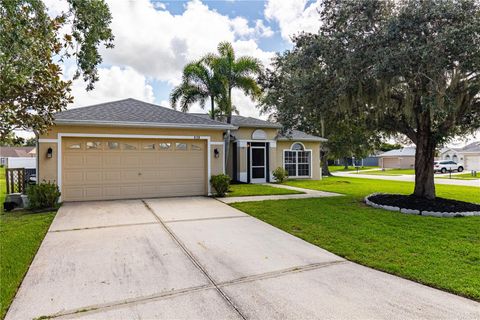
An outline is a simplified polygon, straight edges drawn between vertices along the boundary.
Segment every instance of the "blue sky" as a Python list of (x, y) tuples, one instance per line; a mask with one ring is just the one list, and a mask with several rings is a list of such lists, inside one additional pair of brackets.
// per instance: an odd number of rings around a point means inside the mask
[[(113, 18), (111, 27), (115, 36), (115, 49), (102, 49), (103, 62), (99, 68), (100, 80), (96, 83), (94, 91), (86, 92), (84, 83), (80, 80), (74, 81), (72, 92), (76, 100), (71, 107), (78, 107), (130, 97), (169, 106), (168, 97), (173, 87), (180, 82), (183, 65), (209, 52), (215, 52), (218, 43), (222, 41), (231, 41), (238, 56), (247, 55), (257, 57), (267, 68), (276, 52), (281, 52), (292, 47), (290, 36), (303, 31), (317, 32), (319, 25), (318, 9), (320, 0), (284, 0), (244, 1), (240, 0), (218, 1), (192, 0), (184, 1), (140, 0), (105, 0), (109, 5)], [(243, 116), (260, 116), (256, 104), (240, 92), (234, 92), (234, 102)], [(44, 0), (52, 15), (65, 9), (65, 0)], [(64, 77), (68, 79), (74, 74), (74, 64), (64, 64)], [(191, 107), (192, 112), (202, 111), (197, 104)]]

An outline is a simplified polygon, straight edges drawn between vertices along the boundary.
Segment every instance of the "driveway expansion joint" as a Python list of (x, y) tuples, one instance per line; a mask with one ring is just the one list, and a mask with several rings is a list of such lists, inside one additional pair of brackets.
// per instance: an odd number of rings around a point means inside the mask
[(163, 221), (163, 223), (168, 224), (172, 223), (187, 222), (209, 221), (214, 220), (233, 219), (240, 218), (252, 218), (251, 216), (244, 214), (246, 215), (240, 216), (231, 216), (219, 217), (201, 218), (187, 219), (177, 220), (173, 220)]
[(142, 201), (149, 212), (156, 218), (159, 223), (167, 232), (192, 262), (204, 275), (210, 282), (214, 286), (216, 290), (220, 295), (234, 310), (242, 319), (247, 320), (246, 316), (241, 313), (241, 312), (233, 302), (227, 295), (216, 283), (206, 270), (197, 260), (194, 256), (174, 233), (165, 223), (161, 218), (157, 216), (153, 210), (148, 204), (148, 203), (143, 200)]

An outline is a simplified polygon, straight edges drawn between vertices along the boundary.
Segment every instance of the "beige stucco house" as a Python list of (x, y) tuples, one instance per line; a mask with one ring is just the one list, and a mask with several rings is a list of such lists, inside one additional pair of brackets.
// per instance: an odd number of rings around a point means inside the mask
[(409, 169), (413, 169), (415, 165), (415, 147), (406, 147), (404, 148), (391, 150), (386, 152), (379, 155), (379, 166), (382, 168), (386, 168)]
[[(248, 183), (263, 183), (272, 181), (272, 171), (279, 166), (286, 168), (292, 178), (320, 179), (320, 145), (325, 139), (294, 130), (285, 135), (281, 134), (282, 125), (248, 117), (234, 116), (231, 124), (213, 120), (203, 115), (183, 113), (134, 99), (127, 99), (81, 108), (72, 109), (56, 114), (55, 125), (38, 139), (38, 181), (55, 181), (59, 186), (63, 201), (74, 201), (199, 195), (211, 194), (212, 188), (209, 182), (211, 176), (222, 173), (230, 175), (233, 180)], [(230, 132), (229, 158), (225, 160), (225, 137)]]

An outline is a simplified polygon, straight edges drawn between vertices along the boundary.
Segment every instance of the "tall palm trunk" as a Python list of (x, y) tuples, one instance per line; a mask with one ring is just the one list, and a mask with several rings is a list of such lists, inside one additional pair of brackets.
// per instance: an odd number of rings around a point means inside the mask
[(210, 96), (211, 102), (211, 116), (212, 120), (215, 120), (215, 112), (214, 97), (213, 95)]
[[(231, 95), (232, 89), (230, 85), (229, 86), (228, 90), (227, 103), (227, 111), (226, 109), (227, 116), (227, 123), (231, 125), (232, 115), (232, 102)], [(228, 162), (230, 150), (230, 129), (227, 129), (225, 141), (225, 168), (228, 168)], [(232, 169), (235, 170), (235, 168)]]

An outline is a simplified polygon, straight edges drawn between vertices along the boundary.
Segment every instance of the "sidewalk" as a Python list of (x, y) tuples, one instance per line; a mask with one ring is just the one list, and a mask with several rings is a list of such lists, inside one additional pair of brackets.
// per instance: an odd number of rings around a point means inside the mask
[(307, 189), (290, 186), (275, 184), (264, 184), (273, 187), (288, 189), (303, 192), (303, 194), (276, 195), (260, 196), (253, 196), (222, 198), (216, 198), (221, 202), (229, 204), (229, 203), (257, 201), (274, 200), (299, 199), (324, 197), (341, 196), (341, 194), (334, 193), (314, 190)]
[[(355, 170), (355, 172), (335, 172), (331, 173), (335, 176), (342, 177), (360, 178), (369, 179), (387, 180), (396, 181), (402, 181), (415, 182), (415, 175), (399, 175), (397, 176), (379, 175), (357, 174)], [(463, 186), (467, 186), (480, 187), (480, 180), (468, 180), (448, 179), (443, 178), (439, 179), (435, 179), (435, 184), (456, 185)], [(369, 171), (374, 171), (373, 169)]]

